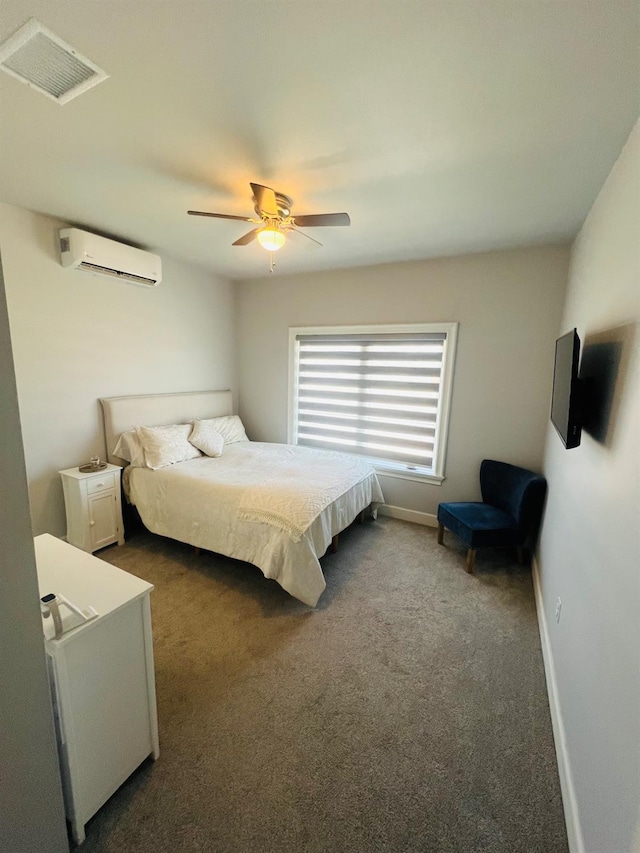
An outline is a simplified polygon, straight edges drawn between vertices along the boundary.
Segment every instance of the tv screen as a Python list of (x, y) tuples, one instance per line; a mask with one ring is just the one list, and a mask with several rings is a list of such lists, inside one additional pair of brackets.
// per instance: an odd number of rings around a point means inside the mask
[(581, 413), (580, 382), (578, 375), (580, 340), (575, 329), (556, 340), (552, 402), (551, 411), (551, 420), (562, 441), (566, 448), (574, 448), (580, 444), (582, 426), (581, 421)]

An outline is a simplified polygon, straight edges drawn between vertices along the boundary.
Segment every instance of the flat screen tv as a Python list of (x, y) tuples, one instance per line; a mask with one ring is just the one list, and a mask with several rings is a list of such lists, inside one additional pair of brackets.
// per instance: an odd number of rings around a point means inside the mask
[(582, 424), (582, 388), (578, 373), (580, 349), (580, 340), (577, 334), (578, 330), (574, 329), (556, 340), (551, 416), (551, 420), (564, 445), (568, 449), (579, 446), (581, 438)]

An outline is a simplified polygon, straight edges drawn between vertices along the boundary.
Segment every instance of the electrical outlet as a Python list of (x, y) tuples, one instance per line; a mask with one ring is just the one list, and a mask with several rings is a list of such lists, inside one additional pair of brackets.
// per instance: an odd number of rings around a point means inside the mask
[(557, 600), (555, 614), (555, 618), (557, 623), (561, 622), (560, 621), (562, 608), (562, 601), (560, 597), (558, 597)]

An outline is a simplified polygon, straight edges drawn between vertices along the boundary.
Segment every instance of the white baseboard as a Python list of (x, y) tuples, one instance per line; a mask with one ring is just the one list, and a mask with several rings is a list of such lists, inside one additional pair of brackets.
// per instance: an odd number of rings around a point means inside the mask
[(532, 572), (539, 629), (555, 745), (569, 848), (572, 853), (585, 853), (585, 851), (566, 738), (566, 733), (559, 698), (553, 655), (550, 642), (548, 626), (543, 604), (539, 568), (536, 554), (532, 561)]
[(381, 504), (378, 508), (379, 514), (431, 527), (437, 527), (438, 523), (435, 515), (385, 504)]

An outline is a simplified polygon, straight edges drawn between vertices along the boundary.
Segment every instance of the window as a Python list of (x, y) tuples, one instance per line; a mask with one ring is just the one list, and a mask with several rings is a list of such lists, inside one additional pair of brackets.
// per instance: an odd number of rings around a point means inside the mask
[(441, 482), (444, 478), (444, 464), (457, 323), (432, 325), (366, 326), (323, 328), (290, 328), (290, 398), (289, 443), (343, 451), (367, 456), (380, 471), (397, 476)]

